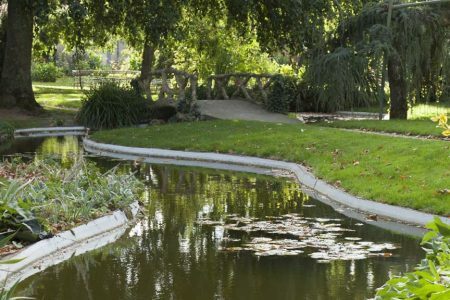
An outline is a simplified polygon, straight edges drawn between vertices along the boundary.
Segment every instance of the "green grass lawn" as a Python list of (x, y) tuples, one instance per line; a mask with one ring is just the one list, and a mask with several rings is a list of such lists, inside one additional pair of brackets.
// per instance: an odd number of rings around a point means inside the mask
[(339, 128), (356, 129), (372, 131), (394, 133), (409, 135), (434, 136), (441, 137), (442, 129), (436, 127), (436, 123), (434, 123), (430, 120), (391, 120), (387, 121), (371, 120), (351, 120), (347, 121), (320, 122), (314, 125), (329, 127)]
[(317, 176), (354, 194), (365, 198), (448, 216), (450, 212), (450, 194), (445, 193), (444, 189), (450, 189), (450, 143), (444, 141), (428, 140), (417, 140), (342, 131), (337, 129), (295, 124), (280, 124), (245, 121), (207, 121), (192, 123), (182, 123), (141, 128), (127, 128), (96, 132), (91, 138), (101, 142), (140, 147), (152, 147), (183, 150), (204, 151), (239, 154), (297, 162), (310, 167)]
[(57, 108), (78, 109), (81, 107), (81, 100), (83, 96), (83, 92), (78, 89), (72, 89), (66, 88), (62, 89), (60, 88), (56, 88), (42, 87), (34, 86), (34, 90), (36, 99), (38, 103), (45, 107)]
[(43, 82), (35, 81), (33, 82), (33, 86), (38, 87), (46, 87), (64, 89), (74, 89), (75, 87), (74, 82), (74, 78), (69, 76), (63, 76), (65, 77), (57, 78), (56, 82)]

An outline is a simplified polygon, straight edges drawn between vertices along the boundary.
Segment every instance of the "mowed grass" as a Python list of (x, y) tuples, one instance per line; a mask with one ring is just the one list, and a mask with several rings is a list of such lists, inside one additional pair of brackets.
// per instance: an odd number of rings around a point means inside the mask
[(127, 128), (96, 132), (91, 138), (101, 142), (131, 146), (228, 153), (276, 159), (300, 163), (311, 168), (312, 172), (317, 176), (355, 195), (365, 198), (447, 216), (450, 215), (450, 194), (445, 190), (450, 188), (450, 142), (434, 140), (418, 140), (343, 131), (338, 129), (294, 124), (280, 124), (246, 121), (219, 121), (192, 122), (139, 128)]
[(64, 88), (66, 89), (43, 87), (36, 87), (35, 85), (34, 89), (36, 101), (44, 107), (57, 108), (63, 108), (75, 110), (81, 108), (81, 100), (83, 96), (83, 92), (78, 89), (72, 89)]
[(397, 133), (405, 135), (411, 135), (430, 136), (441, 137), (442, 129), (436, 127), (436, 123), (434, 123), (430, 120), (385, 120), (381, 121), (377, 120), (351, 120), (347, 121), (334, 121), (329, 123), (325, 122), (318, 123), (315, 125), (321, 126), (339, 128), (354, 129), (371, 131), (393, 133)]

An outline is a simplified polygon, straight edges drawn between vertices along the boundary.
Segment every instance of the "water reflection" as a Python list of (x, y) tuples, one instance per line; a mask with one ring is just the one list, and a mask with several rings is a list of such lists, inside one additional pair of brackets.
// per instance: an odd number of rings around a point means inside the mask
[[(377, 242), (393, 242), (401, 245), (392, 258), (379, 257), (355, 261), (337, 261), (321, 264), (305, 255), (290, 257), (255, 257), (248, 253), (229, 253), (218, 251), (222, 238), (231, 235), (218, 227), (197, 226), (194, 222), (200, 217), (208, 216), (214, 219), (222, 219), (227, 214), (261, 218), (295, 212), (308, 217), (342, 218), (339, 214), (327, 206), (302, 194), (296, 184), (287, 179), (226, 172), (205, 171), (200, 169), (142, 165), (124, 165), (123, 169), (133, 169), (146, 184), (145, 203), (148, 217), (135, 224), (123, 238), (111, 245), (53, 267), (27, 280), (20, 285), (20, 293), (43, 299), (363, 299), (373, 296), (374, 289), (382, 284), (388, 277), (389, 273), (395, 274), (413, 267), (422, 256), (417, 240), (379, 229), (370, 225), (356, 226), (352, 219), (344, 219), (345, 226), (356, 230), (356, 235), (366, 240)], [(98, 160), (99, 164), (108, 167), (118, 162)]]
[(60, 137), (32, 138), (20, 138), (15, 140), (14, 143), (0, 147), (0, 154), (4, 155), (27, 154), (39, 159), (51, 157), (59, 159), (64, 165), (68, 165), (73, 161), (73, 157), (80, 154), (83, 150), (80, 144), (80, 138), (75, 136), (62, 136)]

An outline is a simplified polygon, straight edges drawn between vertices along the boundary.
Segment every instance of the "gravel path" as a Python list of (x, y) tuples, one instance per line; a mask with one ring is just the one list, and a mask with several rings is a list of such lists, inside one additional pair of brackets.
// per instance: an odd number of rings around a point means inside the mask
[(252, 120), (269, 122), (280, 123), (300, 123), (300, 121), (295, 119), (290, 118), (286, 115), (266, 111), (264, 108), (257, 104), (242, 100), (199, 100), (197, 102), (203, 115), (209, 116), (214, 118), (223, 119)]

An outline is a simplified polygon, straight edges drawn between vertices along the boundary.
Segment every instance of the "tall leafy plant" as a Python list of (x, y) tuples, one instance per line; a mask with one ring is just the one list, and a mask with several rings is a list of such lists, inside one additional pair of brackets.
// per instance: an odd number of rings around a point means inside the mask
[(416, 268), (414, 272), (407, 273), (403, 276), (391, 278), (385, 285), (378, 290), (375, 299), (379, 300), (386, 299), (420, 299), (443, 300), (450, 299), (450, 225), (443, 222), (437, 216), (434, 221), (428, 224), (427, 228), (431, 230), (424, 236), (422, 242), (423, 248), (426, 252), (426, 257)]

